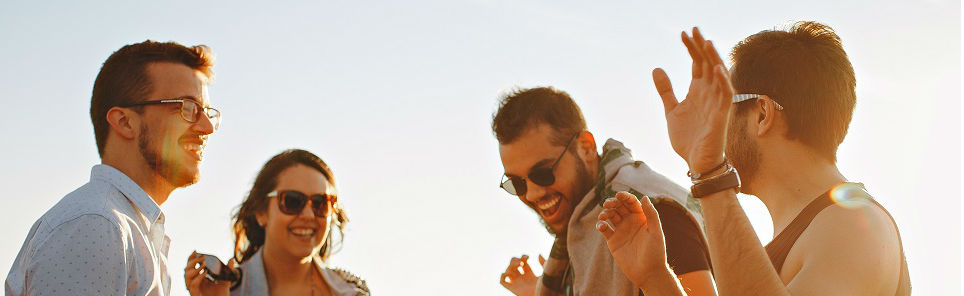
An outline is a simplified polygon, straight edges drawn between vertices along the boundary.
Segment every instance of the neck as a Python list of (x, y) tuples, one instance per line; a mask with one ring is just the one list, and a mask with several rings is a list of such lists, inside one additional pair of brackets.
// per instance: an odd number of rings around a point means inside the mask
[(110, 166), (120, 171), (126, 175), (148, 194), (158, 205), (162, 205), (168, 199), (170, 194), (175, 188), (164, 178), (158, 174), (152, 169), (143, 160), (139, 161), (131, 159), (123, 159), (123, 156), (119, 157), (112, 157), (106, 153), (102, 160), (102, 164)]
[(746, 193), (757, 196), (766, 206), (770, 214), (773, 224), (773, 233), (774, 237), (785, 229), (788, 225), (804, 207), (816, 198), (834, 186), (847, 181), (834, 164), (811, 153), (800, 153), (796, 155), (786, 154), (782, 157), (764, 157), (760, 163), (760, 167), (754, 176), (752, 187)]
[(266, 245), (262, 251), (263, 262), (268, 281), (270, 286), (275, 286), (304, 285), (306, 279), (312, 271), (314, 263), (311, 256), (302, 258), (283, 253), (273, 249), (272, 246)]

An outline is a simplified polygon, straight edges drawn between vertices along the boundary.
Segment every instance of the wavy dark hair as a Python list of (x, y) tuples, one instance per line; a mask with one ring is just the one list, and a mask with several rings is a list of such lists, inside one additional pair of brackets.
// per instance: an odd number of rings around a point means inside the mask
[[(267, 194), (274, 190), (278, 183), (277, 177), (281, 172), (290, 167), (300, 164), (316, 169), (323, 174), (331, 185), (336, 188), (334, 176), (327, 164), (319, 157), (307, 151), (299, 149), (290, 149), (282, 152), (268, 160), (259, 172), (248, 194), (233, 216), (233, 230), (235, 237), (234, 259), (240, 264), (251, 258), (265, 243), (265, 229), (258, 223), (256, 215), (266, 210), (269, 203)], [(339, 249), (343, 240), (345, 225), (348, 221), (347, 215), (339, 203), (334, 203), (332, 212), (333, 218), (328, 226), (329, 230), (324, 244), (319, 252), (321, 259), (327, 261), (334, 249), (333, 233), (337, 230), (339, 239), (337, 244)]]

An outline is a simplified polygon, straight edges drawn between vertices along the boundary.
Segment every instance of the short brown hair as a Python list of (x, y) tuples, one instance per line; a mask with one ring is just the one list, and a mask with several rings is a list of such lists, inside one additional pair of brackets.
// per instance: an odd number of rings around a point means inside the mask
[[(735, 90), (739, 93), (766, 95), (783, 106), (787, 120), (788, 130), (785, 136), (791, 140), (797, 140), (810, 147), (822, 157), (835, 163), (837, 148), (846, 135), (856, 102), (855, 88), (856, 84), (854, 71), (839, 37), (831, 27), (817, 22), (806, 21), (793, 23), (787, 30), (766, 30), (748, 37), (737, 44), (731, 52), (732, 66), (731, 77)], [(739, 115), (752, 109), (752, 104), (741, 104), (737, 108)]]
[(210, 48), (204, 45), (186, 47), (174, 42), (159, 42), (148, 40), (140, 43), (126, 45), (109, 56), (103, 65), (95, 80), (91, 100), (90, 113), (99, 154), (102, 158), (109, 128), (106, 118), (107, 111), (114, 107), (144, 101), (146, 96), (152, 91), (151, 81), (147, 74), (146, 69), (149, 64), (159, 62), (167, 62), (183, 64), (203, 73), (208, 78), (207, 84), (213, 79), (213, 70), (214, 58)]
[(576, 134), (586, 130), (586, 123), (580, 109), (566, 92), (549, 87), (538, 87), (527, 89), (516, 89), (502, 97), (498, 109), (493, 116), (492, 129), (500, 144), (507, 144), (516, 140), (523, 132), (540, 124), (548, 124), (556, 133), (551, 137), (553, 145), (564, 146)]

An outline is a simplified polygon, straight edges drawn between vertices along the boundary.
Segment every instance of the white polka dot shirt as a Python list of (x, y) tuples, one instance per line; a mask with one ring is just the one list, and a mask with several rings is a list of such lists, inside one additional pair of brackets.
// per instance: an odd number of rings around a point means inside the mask
[(135, 182), (118, 170), (106, 165), (97, 165), (92, 168), (90, 182), (67, 195), (34, 223), (5, 281), (5, 295), (169, 295), (171, 279), (168, 271), (167, 257), (170, 241), (164, 230), (165, 218), (159, 207)]

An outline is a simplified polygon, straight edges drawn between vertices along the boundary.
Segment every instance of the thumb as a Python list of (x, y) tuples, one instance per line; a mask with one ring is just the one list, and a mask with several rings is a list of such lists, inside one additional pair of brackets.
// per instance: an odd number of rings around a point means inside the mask
[(655, 68), (652, 73), (655, 86), (662, 100), (664, 107), (664, 111), (667, 115), (675, 108), (678, 103), (673, 90), (670, 80), (662, 68)]
[(661, 233), (661, 226), (658, 214), (651, 200), (648, 196), (644, 196), (639, 200), (641, 204), (642, 210), (647, 220), (647, 224), (652, 223)]
[(539, 253), (538, 258), (539, 262), (541, 266), (545, 266), (546, 264), (546, 260), (541, 253), (540, 255)]

